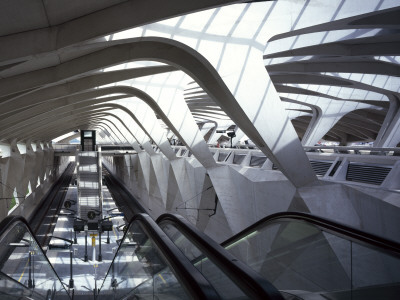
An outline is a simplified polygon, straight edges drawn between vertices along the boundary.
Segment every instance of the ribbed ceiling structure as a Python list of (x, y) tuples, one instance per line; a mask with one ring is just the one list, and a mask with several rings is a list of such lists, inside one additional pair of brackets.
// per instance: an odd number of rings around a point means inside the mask
[[(76, 153), (75, 146), (67, 145), (68, 153), (64, 153), (61, 144), (76, 138), (79, 130), (97, 130), (96, 142), (106, 149), (128, 146), (136, 151), (112, 153), (105, 150), (101, 160), (112, 173), (123, 181), (154, 219), (164, 212), (180, 212), (219, 242), (269, 214), (282, 211), (301, 211), (323, 216), (381, 235), (400, 239), (398, 215), (400, 163), (396, 147), (400, 141), (400, 23), (400, 4), (398, 0), (289, 0), (267, 1), (200, 0), (1, 0), (0, 5), (0, 183), (0, 198), (11, 200), (20, 194), (21, 203), (15, 212), (26, 216), (34, 212), (41, 198)], [(305, 151), (326, 148), (313, 145), (326, 142), (348, 145), (354, 142), (371, 143), (374, 148), (342, 147), (328, 153)], [(230, 146), (227, 134), (236, 133), (232, 143), (246, 149), (227, 149), (215, 148), (219, 143)], [(7, 201), (0, 202), (0, 220), (11, 211)]]
[[(235, 97), (241, 96), (240, 107), (253, 106), (253, 87), (248, 85), (249, 93), (245, 96), (239, 86), (251, 70), (261, 66), (265, 67), (284, 107), (281, 112), (289, 117), (303, 145), (314, 145), (322, 139), (345, 145), (352, 142), (373, 142), (377, 146), (396, 146), (400, 141), (399, 132), (399, 35), (400, 9), (396, 1), (366, 1), (360, 6), (358, 1), (332, 1), (324, 7), (315, 1), (170, 1), (166, 8), (163, 1), (152, 0), (140, 1), (85, 1), (7, 0), (0, 3), (0, 141), (7, 143), (14, 139), (19, 142), (34, 141), (47, 142), (74, 130), (89, 128), (98, 130), (103, 143), (141, 144), (148, 139), (158, 143), (157, 136), (174, 136), (187, 144), (181, 134), (178, 121), (174, 123), (173, 110), (183, 105), (177, 98), (185, 100), (187, 106), (175, 114), (186, 113), (187, 108), (209, 143), (214, 143), (225, 133), (216, 133), (216, 129), (236, 128), (236, 144), (249, 138), (262, 149), (257, 137), (251, 134), (251, 126), (240, 124), (241, 110), (229, 111), (230, 106), (215, 93), (211, 93), (213, 82), (202, 77), (202, 71), (194, 65), (192, 71), (185, 67), (185, 55), (159, 49), (178, 43), (199, 54), (219, 75)], [(261, 53), (257, 67), (250, 49), (256, 49)], [(230, 78), (238, 69), (237, 65), (246, 66), (235, 78)], [(156, 130), (151, 122), (157, 123)]]

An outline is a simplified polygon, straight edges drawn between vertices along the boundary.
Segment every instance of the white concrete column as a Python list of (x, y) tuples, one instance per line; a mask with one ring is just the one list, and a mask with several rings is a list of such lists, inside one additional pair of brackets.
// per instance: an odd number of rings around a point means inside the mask
[(400, 140), (400, 100), (394, 99), (390, 99), (390, 105), (389, 110), (376, 139), (374, 143), (374, 147), (396, 147)]

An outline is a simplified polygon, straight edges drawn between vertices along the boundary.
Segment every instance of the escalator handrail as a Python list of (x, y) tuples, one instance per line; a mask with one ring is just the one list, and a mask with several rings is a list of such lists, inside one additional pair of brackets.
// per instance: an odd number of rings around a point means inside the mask
[(112, 183), (115, 184), (119, 185), (120, 188), (124, 190), (125, 193), (129, 196), (130, 196), (130, 201), (134, 204), (135, 208), (138, 213), (145, 213), (147, 212), (145, 208), (143, 207), (141, 203), (140, 203), (133, 197), (131, 193), (127, 188), (123, 182), (121, 182), (121, 180), (115, 177), (108, 167), (103, 163), (102, 166), (103, 167), (106, 169), (109, 174), (109, 176), (107, 176)]
[(27, 227), (28, 231), (37, 245), (39, 250), (40, 251), (55, 275), (68, 296), (70, 300), (71, 298), (69, 292), (66, 290), (63, 283), (59, 277), (41, 246), (33, 232), (30, 226), (24, 217), (16, 215), (14, 216), (9, 216), (4, 219), (0, 222), (0, 237), (2, 237), (10, 227), (11, 226), (16, 223), (22, 223)]
[(174, 225), (192, 242), (238, 286), (242, 289), (242, 291), (252, 299), (260, 299), (283, 300), (283, 297), (277, 289), (266, 279), (228, 252), (220, 245), (205, 234), (201, 232), (193, 225), (180, 215), (166, 213), (160, 216), (157, 220), (157, 224), (161, 224), (163, 222), (168, 222)]
[[(156, 246), (160, 251), (173, 272), (176, 276), (178, 280), (193, 299), (220, 299), (219, 295), (206, 279), (204, 277), (191, 263), (155, 222), (149, 215), (141, 213), (133, 216), (127, 227), (128, 229), (135, 221), (139, 221), (146, 233), (156, 245)], [(123, 245), (123, 243), (121, 242), (111, 264), (103, 282), (102, 288), (107, 277), (110, 273), (118, 253)], [(128, 231), (127, 229), (122, 240), (124, 240)]]
[[(75, 167), (75, 163), (74, 162), (70, 162), (65, 169), (65, 170), (57, 180), (53, 183), (52, 188), (50, 188), (42, 198), (40, 202), (35, 208), (33, 212), (28, 219), (29, 224), (32, 224), (31, 228), (33, 230), (31, 231), (36, 233), (39, 228), (41, 224), (42, 220), (35, 226), (34, 225), (35, 218), (37, 218), (39, 211), (43, 210), (43, 207), (46, 201), (46, 198), (50, 196), (54, 191), (57, 191), (61, 189), (63, 183), (66, 179), (68, 175), (67, 174), (68, 170), (69, 171), (73, 171)], [(47, 208), (47, 209), (43, 216), (45, 216), (49, 208)], [(55, 190), (54, 186), (55, 187), (58, 186)], [(71, 173), (70, 175), (72, 175), (72, 172)], [(62, 203), (62, 201), (59, 202)]]
[(44, 298), (44, 296), (35, 291), (30, 289), (18, 281), (11, 277), (5, 273), (1, 271), (0, 270), (0, 275), (5, 277), (8, 281), (9, 280), (18, 286), (19, 286), (24, 289), (27, 290), (33, 294), (34, 294), (40, 298)]
[(232, 243), (245, 237), (262, 225), (273, 221), (285, 219), (301, 220), (312, 224), (324, 229), (326, 231), (344, 238), (348, 240), (354, 241), (383, 250), (390, 252), (396, 256), (400, 256), (400, 243), (386, 238), (381, 237), (376, 235), (326, 218), (302, 212), (282, 212), (276, 213), (263, 218), (221, 243), (221, 246), (225, 247)]

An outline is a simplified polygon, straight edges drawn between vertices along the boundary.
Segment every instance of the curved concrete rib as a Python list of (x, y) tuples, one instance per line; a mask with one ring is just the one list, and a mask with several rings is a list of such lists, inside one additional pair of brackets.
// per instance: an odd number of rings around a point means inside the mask
[[(398, 125), (398, 118), (395, 116), (399, 115), (400, 109), (400, 99), (398, 93), (382, 88), (377, 87), (360, 82), (343, 78), (338, 78), (334, 76), (302, 73), (290, 73), (280, 72), (282, 73), (270, 76), (276, 84), (292, 83), (295, 84), (320, 84), (333, 86), (350, 87), (356, 89), (369, 91), (385, 95), (388, 99), (390, 103), (389, 109), (386, 115), (385, 120), (382, 124), (381, 129), (376, 139), (374, 145), (379, 146), (394, 147), (399, 142), (395, 136), (394, 132)], [(331, 123), (329, 124), (324, 124), (323, 128), (319, 126), (315, 126), (313, 132), (309, 135), (308, 145), (313, 145), (321, 139), (335, 123)], [(285, 92), (308, 93), (297, 87), (283, 87), (278, 86), (278, 90)], [(338, 98), (327, 97), (335, 100), (345, 100)], [(316, 96), (326, 97), (326, 96), (320, 93)], [(357, 100), (358, 102), (362, 103), (362, 100)]]
[[(395, 24), (397, 18), (398, 23), (398, 15), (400, 8), (395, 7), (393, 8), (379, 10), (364, 14), (332, 21), (325, 23), (294, 30), (273, 36), (269, 41), (270, 42), (285, 38), (311, 33), (345, 29), (370, 28), (390, 28), (397, 29), (399, 24)], [(369, 22), (362, 22), (368, 20), (369, 17)]]
[[(170, 66), (152, 67), (109, 72), (87, 76), (67, 83), (40, 89), (24, 94), (12, 99), (9, 99), (0, 104), (4, 108), (0, 113), (8, 114), (22, 107), (26, 107), (33, 104), (42, 102), (46, 99), (64, 97), (67, 95), (73, 95), (87, 89), (120, 81), (137, 77), (157, 74), (165, 72), (175, 71), (177, 68)], [(134, 92), (138, 98), (140, 98), (150, 105), (157, 115), (159, 115), (163, 120), (189, 148), (195, 156), (204, 166), (215, 168), (216, 164), (204, 141), (198, 131), (197, 125), (195, 124), (194, 119), (190, 120), (188, 116), (175, 116), (175, 124), (185, 124), (185, 127), (191, 126), (192, 131), (186, 130), (186, 137), (182, 136), (181, 131), (176, 130), (177, 126), (173, 124), (152, 98), (138, 89), (130, 88), (129, 93)], [(62, 79), (67, 79), (67, 77), (62, 77), (61, 73), (67, 76), (76, 75), (83, 71), (81, 67), (74, 71), (69, 71), (74, 68), (67, 62), (56, 67), (50, 68), (47, 71), (43, 70), (37, 72), (35, 78), (44, 72), (43, 85), (48, 78), (54, 77), (53, 73), (58, 73), (57, 80)], [(100, 58), (101, 66), (107, 65), (106, 56), (103, 52), (102, 58), (95, 56), (89, 62), (85, 60), (81, 61), (82, 65), (85, 65), (85, 71), (92, 71), (94, 66), (99, 67), (99, 62), (95, 60)], [(117, 55), (112, 57), (114, 64), (128, 58)], [(94, 61), (94, 65), (90, 63)], [(200, 150), (193, 149), (195, 147)], [(49, 76), (46, 72), (50, 73)]]
[(89, 129), (93, 127), (98, 126), (102, 127), (107, 133), (111, 132), (111, 134), (107, 134), (113, 141), (113, 143), (124, 144), (128, 144), (118, 134), (118, 127), (109, 119), (106, 118), (110, 116), (107, 112), (101, 112), (97, 113), (87, 114), (87, 113), (79, 115), (74, 118), (71, 116), (63, 119), (70, 125), (58, 126), (57, 124), (49, 131), (49, 135), (47, 135), (44, 138), (39, 131), (31, 136), (36, 139), (43, 140), (48, 137), (52, 139), (58, 136), (66, 131), (71, 131), (77, 128), (85, 129)]
[[(40, 104), (29, 108), (25, 111), (21, 112), (16, 115), (18, 123), (13, 122), (18, 127), (24, 119), (32, 118), (35, 121), (41, 120), (46, 113), (51, 112), (53, 108), (65, 107), (69, 105), (76, 105), (81, 102), (85, 105), (89, 105), (107, 102), (117, 99), (129, 97), (137, 97), (146, 103), (169, 127), (182, 140), (184, 140), (155, 101), (146, 93), (138, 89), (131, 87), (118, 86), (101, 89), (98, 89), (94, 91), (84, 91), (83, 93), (72, 96), (56, 98), (56, 100), (46, 99), (35, 97), (30, 100), (40, 99)], [(142, 126), (141, 121), (136, 118), (131, 112), (124, 107), (117, 106), (119, 107), (131, 116), (147, 135), (151, 135), (151, 139), (157, 143), (164, 154), (170, 159), (175, 159), (176, 157), (166, 138), (161, 136), (162, 129), (158, 124), (155, 116), (153, 117), (154, 121), (151, 127), (151, 134)], [(119, 96), (104, 98), (87, 100), (86, 97), (96, 96), (100, 97), (108, 94), (123, 94), (123, 96)], [(6, 125), (9, 120), (0, 121), (0, 125), (2, 124)], [(8, 125), (6, 130), (14, 131), (13, 127)], [(28, 103), (32, 103), (28, 99), (24, 99)], [(202, 158), (196, 152), (195, 156)], [(56, 95), (61, 96), (62, 92)], [(10, 119), (16, 121), (14, 117)], [(108, 104), (110, 107), (114, 105)], [(55, 88), (61, 88), (59, 86)]]
[[(110, 113), (110, 115), (118, 119), (122, 125), (137, 141), (139, 143), (143, 145), (151, 139), (156, 142), (160, 149), (168, 159), (176, 159), (176, 156), (169, 144), (166, 138), (162, 134), (162, 130), (155, 130), (154, 126), (150, 129), (146, 129), (142, 124), (130, 110), (121, 105), (113, 103), (99, 104), (97, 103), (104, 102), (108, 101), (102, 98), (100, 102), (100, 99), (91, 99), (81, 103), (77, 103), (59, 107), (50, 111), (44, 111), (42, 115), (33, 116), (27, 120), (12, 127), (7, 129), (7, 131), (15, 135), (19, 132), (29, 135), (31, 130), (35, 130), (38, 131), (37, 127), (41, 126), (39, 130), (46, 132), (46, 126), (51, 127), (55, 123), (59, 122), (61, 125), (61, 117), (64, 115), (68, 115), (80, 113), (89, 113), (95, 110), (104, 108), (113, 109), (118, 109), (124, 112), (132, 118), (136, 122), (140, 129), (138, 138), (134, 135), (122, 120), (117, 116)], [(136, 143), (128, 142), (136, 147), (136, 151), (141, 150)], [(6, 132), (1, 132), (1, 136), (6, 136)], [(129, 141), (124, 135), (120, 132), (123, 138)], [(58, 102), (56, 100), (48, 102)], [(43, 115), (47, 115), (47, 117), (43, 117)], [(135, 134), (138, 134), (137, 129)]]
[[(126, 110), (126, 108), (122, 106), (116, 105), (92, 105), (96, 103), (95, 101), (90, 102), (89, 100), (84, 103), (79, 105), (75, 104), (67, 106), (63, 106), (56, 109), (51, 110), (47, 111), (42, 114), (37, 115), (19, 123), (9, 127), (1, 131), (0, 130), (0, 135), (15, 134), (17, 137), (19, 133), (23, 133), (29, 135), (31, 131), (36, 129), (36, 127), (44, 126), (48, 126), (50, 129), (53, 125), (52, 122), (57, 122), (57, 118), (60, 118), (65, 115), (69, 116), (74, 113), (90, 111), (94, 111), (102, 108), (117, 109)], [(127, 131), (133, 135), (120, 118), (116, 116), (121, 122), (123, 126), (127, 128)]]
[[(39, 124), (28, 133), (22, 133), (20, 137), (21, 140), (26, 140), (30, 138), (34, 140), (38, 138), (38, 136), (42, 137), (44, 141), (50, 136), (46, 135), (43, 135), (43, 131), (47, 129), (51, 132), (51, 127), (47, 124)], [(53, 123), (53, 128), (62, 128), (67, 125), (74, 124), (74, 120), (74, 116), (70, 114), (67, 114), (62, 116), (58, 116), (58, 119), (60, 122), (59, 126), (56, 119), (49, 120), (47, 121)], [(93, 111), (89, 113), (85, 112), (79, 113), (75, 117), (80, 118), (85, 118), (85, 113), (87, 119), (95, 115), (107, 115), (109, 109), (100, 109), (102, 110)], [(78, 126), (74, 129), (79, 128)]]
[(283, 97), (281, 97), (281, 100), (285, 102), (294, 103), (306, 106), (311, 108), (312, 112), (312, 116), (308, 126), (303, 136), (302, 141), (302, 145), (306, 145), (309, 136), (323, 114), (321, 109), (318, 105), (314, 105), (300, 101), (295, 100)]
[[(176, 0), (170, 0), (166, 6), (164, 0), (130, 0), (101, 10), (79, 18), (55, 26), (18, 33), (0, 37), (0, 54), (1, 60), (5, 65), (8, 61), (19, 60), (46, 52), (56, 51), (62, 48), (116, 32), (146, 24), (192, 12), (224, 5), (231, 3), (242, 2), (235, 0), (206, 0), (198, 1)], [(150, 13), (142, 13), (145, 11)]]
[(267, 65), (266, 68), (270, 75), (274, 75), (274, 71), (278, 73), (283, 72), (291, 72), (295, 73), (298, 72), (302, 73), (311, 72), (330, 72), (353, 73), (376, 74), (392, 76), (400, 76), (400, 72), (398, 64), (380, 61), (376, 61), (369, 59), (361, 59), (357, 60), (356, 58), (346, 56), (341, 58), (330, 61), (319, 59), (311, 59), (307, 61), (295, 62), (290, 62)]
[[(6, 114), (21, 107), (28, 107), (38, 103), (43, 103), (48, 99), (65, 98), (64, 102), (73, 101), (76, 94), (91, 88), (116, 82), (123, 80), (166, 72), (175, 71), (176, 67), (166, 66), (154, 67), (129, 70), (122, 70), (87, 76), (67, 83), (40, 89), (25, 94), (10, 100), (10, 99), (0, 105), (4, 108), (0, 113)], [(187, 145), (194, 155), (204, 166), (215, 167), (216, 164), (204, 141), (198, 132), (197, 126), (193, 119), (191, 125), (192, 131), (186, 130), (186, 136), (182, 136), (181, 132), (177, 128), (166, 115), (154, 99), (147, 94), (136, 88), (123, 86), (103, 89), (111, 93), (119, 93), (133, 95), (145, 101), (164, 122), (167, 126), (173, 130), (177, 137)], [(176, 120), (175, 124), (181, 124), (185, 123), (188, 127), (188, 115), (183, 122), (180, 119), (186, 116), (175, 116), (174, 120)], [(97, 96), (105, 95), (96, 91), (85, 92), (94, 96), (97, 92)], [(171, 157), (170, 153), (166, 153), (167, 157)], [(67, 98), (64, 95), (74, 95)], [(199, 148), (199, 150), (193, 149), (195, 147)], [(87, 70), (92, 70), (89, 66)], [(15, 118), (12, 115), (11, 119)]]
[[(114, 58), (108, 65), (103, 54), (98, 57), (98, 52), (94, 53), (78, 58), (70, 62), (61, 63), (57, 66), (39, 70), (8, 78), (0, 79), (0, 85), (1, 95), (5, 95), (26, 90), (29, 92), (4, 100), (0, 100), (0, 104), (11, 103), (25, 98), (31, 96), (37, 96), (60, 92), (60, 88), (63, 87), (65, 92), (68, 90), (70, 94), (74, 94), (74, 90), (79, 90), (84, 87), (105, 85), (111, 82), (116, 82), (141, 77), (174, 71), (177, 69), (171, 66), (158, 66), (137, 68), (106, 72), (86, 76), (75, 80), (74, 77), (114, 64), (123, 62), (118, 57)], [(62, 85), (55, 85), (57, 82), (66, 80), (69, 79), (68, 84)], [(111, 52), (106, 54), (112, 55)], [(96, 61), (98, 59), (101, 61)]]
[[(103, 96), (108, 94), (103, 94), (105, 91), (98, 89), (97, 90), (86, 92), (72, 96), (63, 97), (55, 99), (56, 100), (49, 99), (36, 105), (30, 106), (14, 114), (10, 117), (3, 118), (0, 122), (0, 128), (12, 127), (12, 126), (20, 124), (25, 121), (37, 117), (46, 117), (47, 113), (51, 113), (55, 109), (62, 107), (73, 105), (84, 102), (93, 100), (95, 98), (99, 95)], [(103, 97), (100, 99), (96, 99), (98, 104), (131, 97), (130, 95), (121, 95), (117, 96), (113, 96)]]
[[(257, 107), (242, 107), (236, 100), (229, 89), (211, 64), (197, 52), (185, 45), (178, 42), (160, 38), (141, 38), (135, 42), (115, 46), (87, 55), (84, 63), (78, 59), (73, 63), (82, 65), (76, 65), (80, 73), (130, 60), (154, 60), (164, 62), (180, 68), (197, 81), (200, 86), (221, 106), (228, 115), (251, 139), (281, 170), (295, 186), (302, 186), (315, 181), (316, 177), (303, 150), (289, 119), (281, 111), (281, 105), (272, 104), (280, 99), (270, 98), (271, 105), (267, 106), (262, 100)], [(208, 148), (201, 135), (195, 135), (195, 141), (190, 143), (193, 154), (198, 149), (200, 153), (209, 152)], [(264, 120), (269, 116), (274, 116), (274, 127), (278, 127), (281, 132), (275, 129), (266, 127)], [(204, 166), (211, 167), (216, 165), (210, 153), (206, 161), (202, 161)], [(266, 94), (273, 93), (273, 87), (264, 82), (262, 86)], [(256, 73), (262, 72), (267, 78), (268, 76), (262, 66), (252, 65), (252, 71), (257, 69)], [(247, 81), (252, 80), (251, 76), (245, 77)], [(190, 141), (193, 137), (192, 133), (189, 138), (184, 139)], [(258, 107), (258, 112), (254, 110)], [(260, 129), (256, 128), (256, 123)], [(259, 78), (257, 82), (261, 83)]]
[(80, 138), (80, 133), (77, 133), (71, 132), (69, 133), (71, 134), (66, 137), (58, 141), (58, 143), (64, 144), (62, 143), (67, 143), (72, 140), (78, 138)]

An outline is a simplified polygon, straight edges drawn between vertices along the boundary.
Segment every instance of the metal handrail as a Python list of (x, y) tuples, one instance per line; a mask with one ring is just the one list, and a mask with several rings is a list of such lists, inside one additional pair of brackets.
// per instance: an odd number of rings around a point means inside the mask
[(18, 286), (26, 290), (28, 290), (33, 294), (39, 298), (45, 298), (44, 296), (35, 291), (30, 289), (23, 284), (11, 277), (5, 273), (1, 271), (0, 272), (0, 276), (2, 276), (6, 278), (6, 279), (11, 281)]
[(330, 149), (342, 151), (354, 150), (358, 150), (376, 152), (385, 152), (383, 151), (390, 152), (390, 151), (399, 152), (400, 148), (392, 147), (375, 147), (357, 146), (303, 146), (304, 149)]
[(303, 148), (306, 153), (331, 153), (345, 155), (371, 156), (395, 157), (400, 155), (400, 148), (388, 148), (376, 147), (354, 146), (304, 146)]
[(281, 212), (270, 215), (258, 221), (221, 243), (221, 246), (225, 247), (234, 242), (243, 238), (261, 226), (274, 221), (287, 219), (296, 220), (301, 220), (312, 224), (324, 229), (326, 231), (334, 234), (348, 240), (354, 241), (389, 252), (393, 255), (400, 256), (400, 243), (386, 238), (381, 237), (371, 233), (322, 217), (302, 212)]
[[(354, 154), (365, 155), (375, 155), (388, 156), (387, 153), (392, 152), (396, 155), (400, 154), (400, 148), (398, 147), (384, 148), (386, 147), (376, 147), (354, 146), (303, 146), (304, 151), (314, 153), (310, 150), (333, 150), (334, 153), (339, 154), (350, 154), (348, 153), (341, 153), (347, 151), (354, 151)], [(222, 148), (218, 148), (212, 145), (208, 145), (210, 150), (215, 153), (217, 151), (225, 153), (244, 154), (250, 154), (253, 156), (266, 156), (260, 149), (252, 149), (236, 147), (230, 148), (231, 147)], [(187, 149), (187, 146), (170, 146), (174, 149)], [(362, 154), (358, 151), (369, 151), (371, 154)]]
[(200, 231), (180, 215), (170, 214), (163, 214), (155, 221), (159, 224), (166, 222), (171, 223), (197, 247), (216, 265), (247, 295), (252, 299), (260, 299), (283, 300), (284, 298), (276, 288), (266, 279), (242, 262), (238, 260), (221, 246), (209, 237)]
[(36, 243), (43, 256), (54, 273), (63, 288), (66, 292), (69, 298), (71, 299), (69, 292), (66, 290), (61, 280), (50, 262), (39, 243), (37, 239), (25, 218), (21, 216), (9, 216), (7, 217), (1, 221), (0, 226), (0, 237), (3, 236), (10, 227), (11, 226), (16, 223), (22, 223), (25, 225), (33, 239)]
[[(191, 263), (177, 247), (159, 227), (151, 217), (146, 214), (136, 214), (129, 223), (128, 229), (125, 233), (123, 239), (125, 239), (126, 235), (129, 231), (130, 226), (135, 222), (139, 222), (142, 228), (151, 239), (163, 255), (167, 263), (179, 281), (190, 295), (194, 299), (220, 299), (219, 295), (206, 279), (204, 277)], [(107, 277), (110, 273), (118, 253), (123, 245), (123, 243), (121, 242), (103, 282), (102, 288)]]
[[(122, 189), (127, 195), (131, 195), (131, 193), (126, 187), (124, 183), (119, 179), (114, 176), (107, 176), (105, 173), (105, 177), (107, 181), (108, 179), (112, 185), (118, 185), (120, 189)], [(132, 202), (137, 213), (146, 213), (146, 209), (133, 197), (130, 197), (131, 204)], [(107, 166), (103, 163), (102, 166), (103, 167), (106, 169), (109, 174), (113, 174), (112, 173)]]

